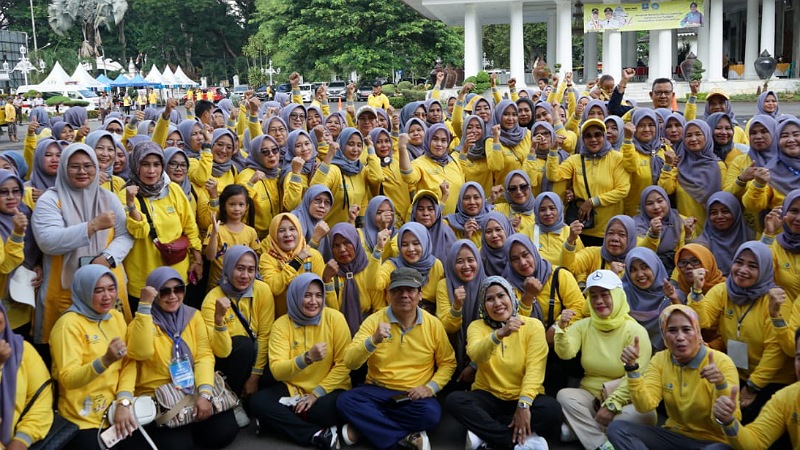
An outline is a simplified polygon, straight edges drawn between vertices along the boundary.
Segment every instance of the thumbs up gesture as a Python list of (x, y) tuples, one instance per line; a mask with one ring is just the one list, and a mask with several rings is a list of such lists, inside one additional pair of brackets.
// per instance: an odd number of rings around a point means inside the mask
[(738, 386), (732, 386), (730, 395), (723, 395), (717, 398), (713, 407), (713, 414), (716, 419), (724, 424), (729, 425), (734, 419), (733, 415), (735, 411), (737, 402)]
[(636, 365), (638, 360), (640, 347), (639, 346), (639, 337), (635, 335), (633, 345), (629, 345), (624, 348), (621, 356), (621, 360), (625, 365), (630, 366)]
[(717, 366), (714, 362), (714, 352), (709, 349), (708, 358), (708, 364), (700, 370), (700, 376), (705, 379), (709, 382), (713, 384), (721, 384), (725, 382), (725, 378)]

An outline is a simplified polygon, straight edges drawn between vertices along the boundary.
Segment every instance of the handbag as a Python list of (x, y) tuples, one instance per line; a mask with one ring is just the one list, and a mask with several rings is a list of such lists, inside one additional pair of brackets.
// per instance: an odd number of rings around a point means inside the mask
[[(197, 396), (193, 394), (186, 394), (172, 383), (169, 383), (158, 387), (155, 391), (156, 400), (161, 413), (154, 419), (158, 426), (165, 426), (169, 428), (177, 428), (194, 422), (194, 409)], [(211, 397), (211, 402), (213, 414), (230, 410), (239, 404), (239, 399), (226, 384), (220, 372), (216, 372)]]
[[(79, 430), (78, 426), (54, 412), (53, 418), (53, 422), (47, 434), (42, 440), (30, 445), (29, 450), (58, 450), (66, 446), (75, 436)], [(21, 413), (17, 422), (19, 423), (27, 413), (45, 388), (52, 383), (53, 379), (49, 379), (40, 386)]]
[[(590, 201), (580, 198), (575, 198), (568, 203), (565, 209), (565, 220), (568, 225), (579, 219), (579, 207), (586, 201)], [(591, 229), (595, 227), (595, 220), (596, 212), (593, 207), (588, 218), (582, 222), (585, 229)], [(584, 184), (586, 189), (587, 196), (590, 200), (592, 196), (591, 196), (586, 173), (585, 156), (581, 154), (581, 162), (583, 173)]]
[(174, 241), (167, 243), (161, 243), (158, 239), (153, 221), (149, 209), (141, 196), (137, 196), (141, 209), (147, 220), (150, 228), (149, 235), (162, 257), (162, 260), (165, 265), (173, 265), (182, 261), (186, 258), (190, 244), (188, 237), (184, 234)]

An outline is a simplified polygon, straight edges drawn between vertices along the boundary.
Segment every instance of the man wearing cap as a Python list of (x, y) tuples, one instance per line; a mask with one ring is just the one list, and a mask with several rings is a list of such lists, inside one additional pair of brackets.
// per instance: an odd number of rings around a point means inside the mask
[(382, 108), (385, 110), (389, 110), (390, 104), (388, 97), (382, 93), (382, 83), (376, 80), (373, 84), (372, 90), (373, 90), (372, 94), (368, 96), (367, 103), (370, 106), (374, 108)]
[(455, 370), (456, 364), (454, 351), (440, 321), (418, 307), (423, 280), (418, 271), (410, 268), (398, 268), (392, 273), (389, 288), (390, 305), (365, 319), (344, 354), (345, 365), (354, 371), (367, 362), (368, 370), (365, 384), (343, 393), (337, 401), (337, 408), (347, 423), (341, 432), (346, 444), (352, 444), (360, 433), (378, 449), (390, 449), (400, 444), (419, 449), (431, 449), (425, 430), (435, 427), (441, 419), (441, 407), (434, 397), (448, 382)]
[(356, 127), (363, 136), (368, 136), (371, 130), (376, 127), (377, 119), (377, 113), (374, 107), (368, 105), (364, 105), (357, 110), (356, 117)]

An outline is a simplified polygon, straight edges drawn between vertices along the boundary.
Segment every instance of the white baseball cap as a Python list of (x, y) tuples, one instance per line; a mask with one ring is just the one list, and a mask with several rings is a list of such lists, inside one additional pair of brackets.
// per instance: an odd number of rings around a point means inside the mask
[(587, 293), (591, 287), (599, 287), (610, 290), (623, 287), (622, 281), (617, 274), (610, 270), (596, 270), (587, 277), (584, 293)]

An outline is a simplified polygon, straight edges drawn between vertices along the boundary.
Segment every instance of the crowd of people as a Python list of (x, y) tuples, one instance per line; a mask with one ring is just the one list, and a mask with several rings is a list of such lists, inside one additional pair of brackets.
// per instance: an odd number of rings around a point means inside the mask
[[(444, 99), (441, 73), (429, 99), (392, 110), (378, 88), (365, 106), (354, 108), (355, 85), (348, 86), (346, 110), (332, 111), (323, 86), (308, 107), (301, 102), (298, 73), (290, 76), (293, 92), (263, 103), (249, 92), (240, 104), (189, 100), (184, 118), (175, 100), (128, 115), (110, 112), (98, 130), (90, 131), (84, 108), (72, 107), (60, 118), (34, 107), (21, 152), (0, 153), (0, 282), (4, 287), (0, 324), (0, 447), (22, 450), (47, 437), (56, 413), (79, 428), (67, 449), (97, 449), (107, 423), (121, 440), (115, 448), (223, 448), (254, 418), (259, 434), (280, 435), (299, 445), (330, 449), (362, 440), (379, 449), (431, 447), (428, 435), (446, 411), (466, 428), (465, 448), (547, 449), (553, 442), (579, 442), (585, 449), (755, 449), (799, 447), (800, 289), (800, 119), (782, 114), (774, 91), (760, 94), (757, 116), (740, 123), (724, 91), (708, 92), (703, 115), (697, 112), (698, 81), (683, 112), (673, 110), (674, 85), (662, 78), (652, 84), (653, 108), (639, 107), (623, 95), (635, 72), (626, 69), (619, 83), (605, 76), (592, 91), (579, 91), (569, 72), (542, 90), (517, 89), (512, 78), (507, 101), (494, 86), (491, 95), (474, 94), (469, 82), (455, 96)], [(140, 423), (138, 399), (156, 396), (162, 412), (153, 423)], [(162, 401), (163, 391), (191, 401), (186, 414)], [(227, 404), (218, 376), (241, 401)]]

